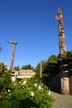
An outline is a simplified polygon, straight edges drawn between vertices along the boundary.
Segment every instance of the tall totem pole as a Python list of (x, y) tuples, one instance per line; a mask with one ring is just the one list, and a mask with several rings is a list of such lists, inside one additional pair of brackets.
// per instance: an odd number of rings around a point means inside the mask
[(61, 57), (66, 56), (66, 45), (64, 31), (64, 26), (62, 13), (62, 9), (60, 8), (58, 8), (58, 12), (56, 17), (58, 24), (58, 31), (59, 35), (58, 33), (59, 37), (59, 52)]
[(61, 93), (65, 94), (69, 94), (69, 90), (70, 92), (69, 87), (69, 76), (68, 72), (70, 72), (68, 70), (67, 57), (66, 45), (64, 31), (64, 26), (62, 13), (62, 9), (60, 8), (59, 7), (58, 12), (56, 17), (58, 24), (58, 29), (59, 43), (59, 51), (61, 52), (59, 52), (61, 60), (60, 58), (60, 69), (61, 83)]

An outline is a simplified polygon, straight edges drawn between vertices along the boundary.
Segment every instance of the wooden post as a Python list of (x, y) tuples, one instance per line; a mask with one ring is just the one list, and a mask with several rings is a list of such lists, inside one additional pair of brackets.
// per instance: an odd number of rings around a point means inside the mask
[(11, 43), (13, 45), (11, 58), (10, 66), (9, 70), (12, 71), (14, 62), (14, 59), (16, 46), (17, 43), (13, 41), (9, 41), (9, 43)]
[(42, 66), (42, 60), (40, 63), (40, 79), (42, 79), (42, 69), (43, 71)]

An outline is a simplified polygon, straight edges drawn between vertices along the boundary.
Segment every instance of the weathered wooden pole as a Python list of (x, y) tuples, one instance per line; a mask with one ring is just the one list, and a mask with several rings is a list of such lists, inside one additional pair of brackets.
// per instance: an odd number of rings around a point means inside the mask
[(9, 70), (12, 71), (13, 69), (14, 59), (16, 46), (17, 42), (13, 41), (9, 41), (9, 43), (11, 43), (13, 47), (12, 49), (12, 53), (11, 57), (10, 66)]
[(42, 65), (42, 60), (40, 63), (40, 79), (42, 79), (42, 70), (43, 72)]
[(58, 24), (58, 29), (59, 43), (59, 51), (61, 52), (59, 52), (61, 60), (60, 62), (60, 66), (61, 80), (61, 93), (65, 94), (69, 94), (69, 78), (68, 71), (69, 73), (67, 66), (65, 65), (68, 65), (67, 60), (67, 54), (66, 43), (65, 39), (64, 26), (63, 17), (62, 13), (62, 9), (60, 8), (58, 8), (57, 16), (56, 17)]

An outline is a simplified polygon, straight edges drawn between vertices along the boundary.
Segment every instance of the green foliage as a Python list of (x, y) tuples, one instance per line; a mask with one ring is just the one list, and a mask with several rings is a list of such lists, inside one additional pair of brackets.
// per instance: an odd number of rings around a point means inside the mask
[(26, 84), (22, 82), (15, 82), (13, 86), (13, 87), (14, 88), (9, 91), (8, 92), (6, 96), (6, 98), (2, 99), (4, 98), (1, 98), (0, 105), (1, 108), (51, 108), (53, 101), (52, 97), (48, 95), (48, 88), (41, 83), (36, 80), (34, 78), (26, 82)]
[(16, 67), (15, 65), (14, 70), (19, 71), (20, 69), (19, 65), (17, 66)]
[(11, 77), (10, 79), (10, 74), (6, 67), (3, 63), (0, 63), (0, 71), (1, 69), (0, 76), (0, 99), (2, 100), (7, 99), (10, 94), (9, 95), (8, 90), (12, 88)]
[(53, 55), (51, 55), (48, 60), (48, 61), (45, 62), (44, 70), (43, 71), (43, 76), (45, 77), (49, 77), (57, 74), (59, 69), (59, 63), (58, 65), (59, 58), (57, 56)]
[(6, 67), (5, 68), (5, 64), (3, 68), (2, 65), (2, 63), (0, 66), (4, 69), (3, 70), (0, 75), (0, 108), (51, 108), (53, 101), (52, 97), (48, 95), (48, 88), (45, 86), (39, 81), (38, 80), (36, 77), (31, 79), (27, 81), (17, 81), (14, 83), (11, 82), (10, 74)]
[(39, 80), (40, 74), (40, 63), (38, 63), (35, 69), (36, 75), (36, 76)]
[(23, 69), (33, 69), (33, 68), (29, 63), (28, 65), (24, 65), (20, 68)]
[(7, 100), (0, 100), (0, 108), (12, 108), (12, 102), (10, 102)]
[(55, 55), (51, 55), (48, 60), (48, 62), (58, 62), (59, 58)]
[(9, 73), (5, 72), (1, 74), (0, 79), (0, 87), (3, 88), (9, 88), (9, 87), (11, 83), (11, 82), (10, 78)]
[(0, 74), (7, 71), (7, 69), (5, 65), (3, 64), (5, 63), (0, 63)]
[(52, 100), (51, 96), (48, 95), (48, 88), (41, 83), (34, 79), (32, 79), (27, 82), (27, 83), (23, 85), (21, 81), (21, 85), (19, 86), (15, 85), (15, 88), (12, 93), (12, 98), (15, 99), (15, 102), (18, 102), (19, 107), (18, 105), (17, 108), (22, 108), (20, 107), (27, 108), (50, 108), (52, 106), (53, 98)]

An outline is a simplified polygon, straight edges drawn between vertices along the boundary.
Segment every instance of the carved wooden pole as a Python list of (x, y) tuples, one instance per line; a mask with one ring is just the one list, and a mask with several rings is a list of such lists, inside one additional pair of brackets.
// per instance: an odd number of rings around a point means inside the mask
[(13, 45), (11, 58), (10, 65), (10, 69), (9, 67), (10, 71), (12, 71), (14, 62), (15, 51), (17, 42), (13, 41), (9, 41), (9, 43), (11, 43)]
[(57, 16), (56, 17), (58, 24), (58, 29), (59, 43), (60, 57), (61, 57), (60, 66), (61, 80), (61, 93), (65, 94), (69, 94), (69, 87), (70, 89), (69, 84), (69, 76), (68, 71), (69, 73), (68, 68), (68, 66), (66, 70), (66, 65), (68, 64), (67, 61), (67, 57), (66, 59), (67, 55), (66, 43), (65, 39), (64, 26), (63, 17), (62, 13), (62, 9), (60, 8), (58, 8)]
[(59, 40), (59, 44), (60, 56), (63, 57), (61, 56), (66, 56), (66, 51), (67, 53), (66, 48), (66, 44), (64, 30), (64, 24), (63, 20), (62, 9), (60, 8), (58, 8), (58, 12), (56, 17), (58, 24), (58, 30)]

